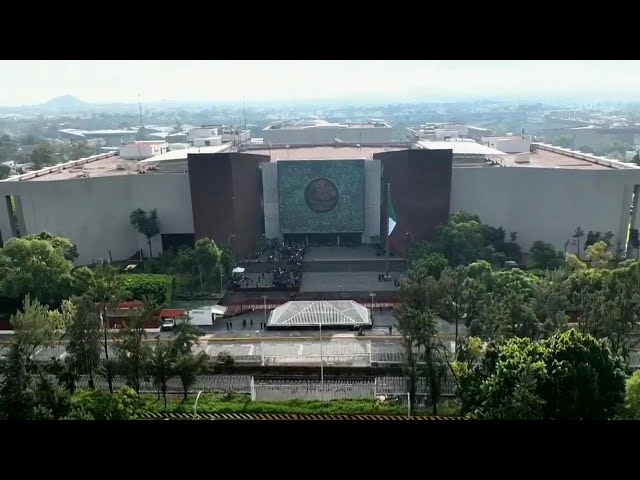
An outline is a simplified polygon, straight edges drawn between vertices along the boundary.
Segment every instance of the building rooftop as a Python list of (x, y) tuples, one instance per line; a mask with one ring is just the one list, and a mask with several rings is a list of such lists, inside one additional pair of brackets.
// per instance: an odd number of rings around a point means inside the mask
[(334, 123), (318, 118), (309, 118), (311, 119), (292, 120), (276, 122), (264, 128), (263, 130), (298, 130), (312, 128), (391, 128), (390, 124), (382, 120), (366, 120), (363, 122), (354, 122)]
[(554, 168), (588, 170), (605, 170), (636, 169), (640, 168), (636, 165), (602, 157), (571, 150), (542, 143), (532, 143), (533, 152), (529, 155), (530, 163), (515, 163), (515, 157), (513, 156), (504, 158), (502, 163), (506, 166), (511, 166), (535, 168)]
[(374, 154), (385, 152), (403, 150), (407, 149), (407, 147), (381, 146), (377, 147), (367, 146), (360, 147), (352, 146), (342, 146), (338, 147), (326, 146), (301, 146), (303, 147), (279, 148), (271, 148), (250, 149), (243, 151), (246, 153), (271, 156), (271, 161), (288, 160), (330, 160), (353, 159), (372, 159)]
[(504, 156), (508, 154), (500, 151), (472, 141), (427, 141), (423, 140), (416, 143), (419, 148), (433, 150), (452, 150), (454, 156), (459, 155), (495, 156)]
[[(89, 178), (137, 174), (135, 163), (121, 159), (117, 154), (111, 153), (107, 153), (50, 167), (46, 167), (40, 170), (26, 173), (18, 176), (12, 177), (7, 181), (40, 181), (67, 180), (79, 178)], [(130, 166), (126, 169), (124, 165)]]
[(170, 151), (138, 162), (141, 165), (155, 164), (165, 162), (186, 161), (188, 154), (195, 154), (200, 153), (207, 154), (220, 153), (224, 152), (230, 148), (231, 144), (228, 143), (220, 145), (214, 146), (196, 147), (175, 149)]

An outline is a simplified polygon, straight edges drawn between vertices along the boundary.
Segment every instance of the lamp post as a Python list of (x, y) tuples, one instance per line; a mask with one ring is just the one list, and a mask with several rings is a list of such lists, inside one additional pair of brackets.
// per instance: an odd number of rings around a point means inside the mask
[(343, 296), (342, 292), (343, 290), (341, 285), (340, 285), (338, 286), (340, 293), (340, 297), (342, 300)]
[(263, 301), (264, 319), (264, 325), (266, 329), (267, 323), (267, 318), (266, 301), (267, 297), (265, 294), (263, 297), (262, 295)]
[(196, 416), (196, 420), (198, 418), (197, 415), (197, 409), (198, 403), (200, 396), (203, 392), (201, 391), (199, 391), (195, 401), (194, 404), (194, 415)]
[(410, 243), (406, 250), (406, 254), (407, 260), (408, 261), (409, 250), (410, 246), (414, 243), (414, 236), (412, 232), (407, 232), (405, 233), (405, 237), (409, 234), (411, 238)]
[(372, 325), (373, 323), (373, 314), (374, 302), (374, 298), (376, 295), (376, 293), (370, 292), (369, 295), (371, 298), (371, 315)]
[(223, 295), (223, 273), (221, 270), (220, 273), (221, 287), (220, 294)]
[(321, 384), (321, 392), (322, 397), (321, 398), (323, 403), (325, 400), (325, 389), (324, 384), (323, 361), (323, 353), (322, 330), (322, 318), (320, 318), (319, 326), (320, 338), (320, 362)]
[(235, 253), (231, 240), (237, 237), (236, 236), (233, 232), (232, 234), (228, 236), (228, 243), (233, 252)]

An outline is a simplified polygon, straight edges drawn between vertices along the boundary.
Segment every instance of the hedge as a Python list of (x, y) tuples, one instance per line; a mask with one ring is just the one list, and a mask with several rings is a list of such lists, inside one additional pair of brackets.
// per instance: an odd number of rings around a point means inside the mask
[(128, 300), (142, 300), (146, 297), (153, 299), (158, 305), (163, 305), (167, 303), (172, 299), (173, 295), (175, 280), (172, 276), (160, 274), (126, 274), (121, 277), (123, 282), (123, 287), (127, 292)]

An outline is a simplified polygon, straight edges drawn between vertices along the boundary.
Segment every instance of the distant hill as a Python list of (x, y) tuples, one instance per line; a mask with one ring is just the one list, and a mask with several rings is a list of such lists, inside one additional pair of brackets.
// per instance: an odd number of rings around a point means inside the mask
[(46, 108), (63, 109), (71, 109), (87, 107), (88, 105), (90, 105), (74, 96), (70, 95), (61, 96), (55, 97), (44, 103), (39, 105)]

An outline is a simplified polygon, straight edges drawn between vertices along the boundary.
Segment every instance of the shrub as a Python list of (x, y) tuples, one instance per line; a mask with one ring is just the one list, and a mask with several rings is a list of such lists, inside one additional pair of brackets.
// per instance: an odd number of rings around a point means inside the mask
[(73, 418), (87, 418), (87, 415), (96, 420), (127, 420), (136, 418), (144, 411), (144, 401), (129, 387), (124, 387), (113, 394), (99, 390), (84, 390), (77, 393), (73, 396), (71, 402), (75, 412), (79, 413), (70, 415)]
[(122, 286), (128, 293), (128, 300), (142, 300), (147, 297), (155, 301), (159, 305), (163, 305), (167, 303), (172, 299), (175, 281), (173, 277), (168, 275), (150, 274), (128, 274), (122, 276)]

